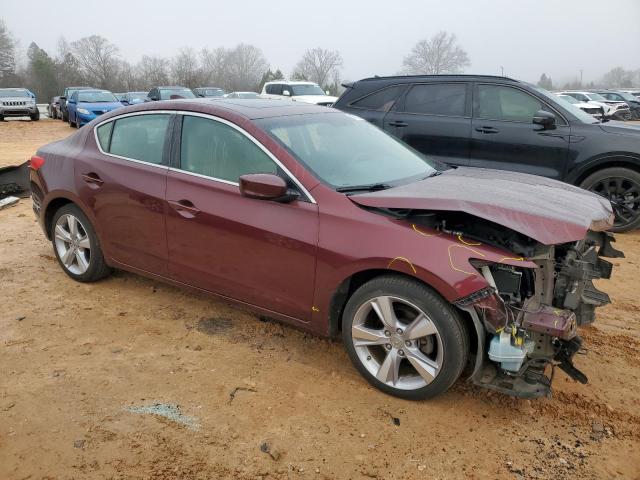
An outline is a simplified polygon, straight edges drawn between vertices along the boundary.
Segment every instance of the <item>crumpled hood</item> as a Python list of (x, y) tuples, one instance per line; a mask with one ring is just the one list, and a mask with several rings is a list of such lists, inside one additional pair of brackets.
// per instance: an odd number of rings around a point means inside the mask
[(301, 95), (292, 97), (292, 100), (315, 104), (326, 103), (334, 103), (337, 101), (337, 97), (325, 95)]
[(77, 104), (78, 108), (84, 108), (90, 111), (98, 111), (102, 110), (103, 112), (107, 112), (115, 109), (123, 107), (122, 103), (118, 102), (98, 102), (94, 103), (86, 102), (80, 102)]
[(577, 241), (584, 238), (588, 230), (604, 231), (613, 225), (614, 215), (609, 201), (592, 193), (568, 184), (542, 177), (514, 172), (476, 168), (459, 167), (430, 178), (385, 190), (349, 196), (352, 201), (363, 206), (370, 207), (464, 212), (496, 223), (526, 235), (544, 244), (549, 245)]

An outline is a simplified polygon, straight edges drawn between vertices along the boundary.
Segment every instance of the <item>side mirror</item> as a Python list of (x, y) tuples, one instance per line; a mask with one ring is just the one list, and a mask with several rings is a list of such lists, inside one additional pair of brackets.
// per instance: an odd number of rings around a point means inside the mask
[(288, 90), (283, 90), (282, 94), (285, 96), (291, 96), (291, 92)]
[(76, 102), (75, 100), (71, 99), (70, 100), (69, 98), (68, 103), (73, 104), (77, 103)]
[(289, 192), (285, 180), (278, 176), (273, 174), (246, 174), (239, 177), (239, 186), (241, 194), (248, 198), (263, 200), (268, 200), (282, 202), (289, 202), (297, 199), (297, 194)]
[(205, 98), (205, 94), (201, 93), (196, 93), (196, 96), (201, 98)]
[(159, 97), (155, 96), (150, 96), (152, 97), (148, 97), (150, 101), (159, 101)]
[(555, 115), (549, 112), (542, 110), (538, 110), (534, 115), (533, 119), (533, 123), (541, 126), (545, 129), (551, 129), (555, 128), (555, 121), (556, 123)]
[(121, 103), (125, 106), (127, 106), (131, 104), (126, 100), (124, 99), (119, 102)]

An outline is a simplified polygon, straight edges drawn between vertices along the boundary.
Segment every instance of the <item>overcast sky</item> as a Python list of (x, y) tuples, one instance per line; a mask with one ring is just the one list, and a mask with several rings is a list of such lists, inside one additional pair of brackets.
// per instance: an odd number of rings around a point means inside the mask
[(483, 0), (394, 0), (318, 0), (314, 1), (242, 0), (238, 1), (174, 0), (159, 1), (133, 0), (0, 0), (0, 16), (25, 50), (32, 40), (50, 53), (55, 53), (58, 38), (63, 35), (70, 41), (93, 34), (103, 35), (118, 46), (122, 57), (135, 64), (143, 54), (172, 56), (181, 46), (202, 47), (231, 46), (241, 42), (250, 43), (261, 48), (272, 67), (282, 69), (286, 75), (306, 49), (319, 46), (340, 51), (344, 60), (343, 78), (353, 80), (368, 76), (398, 73), (404, 57), (418, 40), (429, 37), (441, 29), (455, 33), (472, 61), (467, 73), (499, 74), (502, 65), (507, 76), (535, 82), (543, 71), (557, 82), (579, 78), (582, 69), (585, 81), (596, 79), (613, 67), (620, 66), (630, 69), (640, 69), (640, 0)]

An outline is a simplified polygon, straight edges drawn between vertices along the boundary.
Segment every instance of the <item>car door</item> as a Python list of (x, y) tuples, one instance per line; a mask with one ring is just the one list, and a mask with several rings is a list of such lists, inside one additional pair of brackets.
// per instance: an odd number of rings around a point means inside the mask
[(398, 106), (388, 113), (384, 119), (385, 128), (410, 146), (429, 157), (451, 165), (468, 165), (470, 151), (470, 136), (471, 122), (470, 85), (465, 82), (440, 82), (436, 83), (413, 84), (400, 101)]
[(94, 129), (98, 148), (88, 148), (76, 158), (75, 173), (77, 190), (84, 202), (92, 211), (96, 219), (100, 237), (106, 255), (124, 265), (163, 276), (167, 276), (167, 249), (165, 223), (166, 205), (165, 199), (166, 177), (168, 169), (168, 143), (167, 130), (171, 122), (172, 113), (127, 114), (101, 124)]
[(395, 127), (385, 127), (384, 119), (394, 106), (408, 85), (397, 84), (388, 86), (366, 95), (351, 102), (342, 109), (346, 112), (350, 112), (391, 133), (395, 135)]
[(265, 149), (246, 133), (233, 124), (222, 119), (185, 114), (182, 119), (179, 146), (176, 150), (178, 168), (172, 168), (168, 175), (166, 198), (170, 207), (167, 219), (170, 276), (181, 282), (305, 321), (310, 319), (314, 288), (316, 254), (318, 235), (318, 211), (315, 202), (303, 193), (298, 200), (288, 203), (250, 199), (240, 194), (238, 183), (240, 175), (251, 173), (275, 173), (286, 179), (292, 188), (298, 188), (290, 175)]
[(78, 91), (77, 91), (72, 94), (67, 103), (67, 110), (68, 118), (71, 123), (74, 123), (76, 120), (77, 101), (78, 95)]
[[(570, 127), (561, 115), (545, 102), (525, 90), (512, 86), (484, 83), (477, 83), (474, 88), (471, 153), (469, 166), (509, 170), (539, 175), (551, 178), (562, 179), (565, 173), (570, 137)], [(540, 126), (532, 123), (534, 115), (539, 110), (548, 111), (556, 115), (556, 126), (552, 129), (544, 129)]]

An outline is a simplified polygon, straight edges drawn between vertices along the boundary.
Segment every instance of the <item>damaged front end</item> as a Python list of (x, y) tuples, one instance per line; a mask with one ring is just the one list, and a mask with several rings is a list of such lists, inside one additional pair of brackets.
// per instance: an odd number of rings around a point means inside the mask
[(577, 327), (592, 323), (595, 318), (595, 309), (610, 302), (609, 296), (594, 286), (593, 280), (610, 278), (612, 265), (602, 257), (616, 258), (625, 256), (612, 246), (613, 236), (605, 232), (590, 231), (583, 240), (571, 243), (547, 246), (515, 234), (511, 245), (501, 245), (528, 257), (538, 268), (526, 268), (474, 260), (472, 264), (490, 285), (482, 290), (457, 301), (456, 305), (470, 314), (484, 328), (476, 328), (479, 341), (475, 368), (471, 378), (475, 384), (505, 393), (525, 398), (533, 398), (549, 394), (553, 375), (553, 367), (557, 366), (572, 378), (582, 383), (587, 383), (587, 377), (573, 365), (573, 356), (582, 349), (582, 341), (577, 334)]

